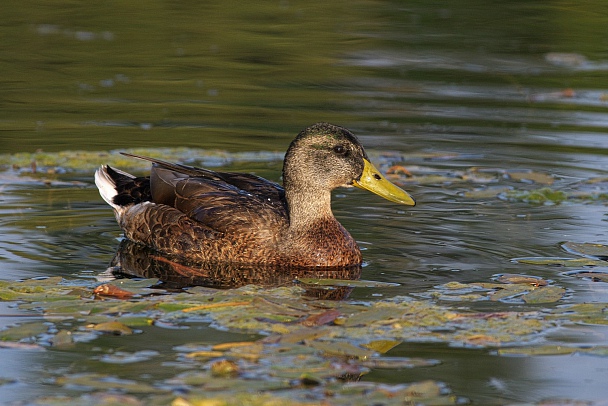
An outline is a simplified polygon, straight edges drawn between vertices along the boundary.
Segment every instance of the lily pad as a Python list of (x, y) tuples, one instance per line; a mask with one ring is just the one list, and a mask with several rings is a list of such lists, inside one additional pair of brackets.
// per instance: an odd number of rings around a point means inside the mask
[(63, 376), (56, 379), (56, 384), (63, 386), (86, 388), (90, 390), (98, 389), (105, 390), (109, 387), (130, 393), (156, 393), (167, 392), (147, 384), (130, 380), (123, 380), (110, 375), (99, 374), (95, 373), (82, 373)]
[(567, 355), (577, 353), (585, 353), (599, 355), (608, 355), (608, 346), (598, 346), (586, 348), (581, 348), (572, 346), (554, 345), (544, 345), (546, 346), (541, 346), (510, 348), (496, 350), (498, 355), (513, 355), (528, 356), (551, 355)]
[(604, 282), (608, 283), (608, 273), (604, 272), (574, 272), (568, 274), (580, 278), (587, 278), (597, 282)]
[[(593, 257), (604, 260), (608, 258), (608, 245), (597, 244), (589, 243), (583, 243), (567, 242), (562, 244), (562, 248), (571, 253), (582, 256), (588, 256)], [(608, 262), (605, 263), (608, 265)]]
[(608, 304), (604, 303), (580, 303), (559, 308), (553, 311), (554, 312), (546, 317), (549, 319), (564, 320), (578, 323), (604, 325), (608, 325)]
[(552, 303), (557, 301), (561, 299), (564, 295), (566, 291), (565, 289), (557, 286), (545, 286), (533, 290), (522, 297), (525, 302), (531, 304)]
[(124, 324), (120, 322), (114, 321), (106, 322), (88, 326), (91, 330), (117, 335), (129, 335), (133, 334), (133, 330)]
[(16, 341), (33, 338), (39, 335), (47, 332), (49, 328), (48, 325), (43, 322), (39, 322), (37, 321), (11, 327), (7, 329), (0, 332), (0, 340), (7, 341)]
[(500, 283), (515, 284), (527, 284), (538, 287), (547, 285), (547, 281), (537, 277), (525, 275), (511, 274), (501, 274), (497, 279)]
[(377, 340), (361, 345), (364, 347), (383, 354), (387, 352), (391, 349), (400, 344), (401, 344), (401, 341), (391, 340)]
[(314, 340), (310, 341), (305, 341), (304, 344), (313, 348), (326, 354), (339, 356), (350, 357), (361, 359), (368, 359), (374, 355), (374, 351), (367, 350), (351, 344), (347, 342), (339, 342), (321, 341)]
[(523, 181), (548, 185), (554, 184), (555, 178), (549, 174), (543, 173), (530, 171), (528, 172), (508, 172), (507, 174), (510, 179), (518, 181)]
[(528, 191), (514, 190), (506, 192), (500, 195), (505, 199), (512, 201), (522, 201), (522, 202), (540, 205), (557, 204), (561, 203), (567, 200), (568, 196), (565, 192), (548, 188), (539, 189)]
[[(471, 301), (484, 300), (512, 302), (517, 301), (529, 303), (550, 303), (561, 299), (566, 291), (562, 288), (554, 286), (547, 286), (548, 282), (540, 278), (532, 276), (511, 274), (502, 274), (496, 280), (503, 283), (477, 282), (468, 284), (458, 283), (449, 283), (436, 287), (436, 291), (426, 295), (440, 300), (463, 301)], [(476, 291), (481, 292), (473, 294)]]
[(521, 295), (530, 291), (532, 287), (525, 285), (501, 285), (499, 290), (494, 291), (490, 294), (490, 298), (492, 301), (496, 301), (515, 297)]
[(587, 258), (571, 258), (549, 257), (522, 257), (511, 259), (514, 261), (520, 263), (535, 265), (552, 265), (573, 267), (588, 266), (606, 266), (608, 263), (605, 261)]

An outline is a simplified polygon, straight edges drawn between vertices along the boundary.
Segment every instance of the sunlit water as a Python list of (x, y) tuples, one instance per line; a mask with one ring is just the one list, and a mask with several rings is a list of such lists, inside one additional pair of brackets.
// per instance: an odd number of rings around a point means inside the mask
[[(305, 6), (283, 2), (262, 6), (200, 5), (196, 2), (154, 4), (148, 9), (67, 4), (51, 8), (12, 1), (1, 31), (7, 43), (0, 82), (0, 153), (77, 150), (102, 151), (131, 148), (189, 147), (223, 149), (229, 153), (267, 151), (275, 153), (260, 161), (246, 160), (222, 166), (279, 180), (281, 163), (277, 158), (300, 129), (316, 121), (328, 121), (351, 128), (384, 171), (394, 164), (444, 175), (477, 167), (508, 172), (529, 170), (554, 176), (553, 188), (569, 192), (586, 179), (608, 176), (608, 8), (604, 1), (549, 6), (504, 2), (445, 2), (441, 4), (386, 2), (312, 2)], [(338, 190), (334, 198), (334, 213), (364, 248), (363, 279), (400, 283), (398, 288), (354, 289), (351, 300), (370, 300), (398, 295), (422, 295), (445, 282), (489, 282), (495, 274), (514, 273), (539, 276), (569, 290), (566, 297), (549, 307), (578, 302), (607, 302), (607, 284), (575, 278), (564, 273), (570, 269), (515, 263), (512, 258), (536, 256), (567, 256), (559, 245), (565, 241), (607, 243), (605, 201), (567, 201), (553, 206), (494, 198), (467, 198), (464, 193), (485, 185), (464, 182), (401, 183), (418, 200), (415, 209), (403, 208), (358, 190)], [(86, 279), (94, 278), (107, 268), (121, 235), (110, 209), (100, 198), (93, 184), (91, 170), (70, 169), (51, 185), (17, 176), (18, 171), (4, 166), (0, 181), (0, 277), (7, 280), (52, 275)], [(387, 373), (378, 370), (363, 378), (395, 383), (434, 379), (445, 382), (457, 395), (482, 403), (498, 397), (513, 402), (559, 397), (598, 401), (608, 397), (606, 359), (598, 356), (495, 357), (486, 350), (458, 349), (432, 344), (402, 345), (391, 355), (428, 356), (444, 361), (439, 367)], [(8, 380), (38, 373), (27, 368), (28, 363), (62, 367), (78, 356), (52, 353), (12, 362), (15, 352), (5, 351), (0, 372)], [(591, 327), (571, 337), (554, 336), (556, 341), (607, 343), (606, 329)], [(21, 391), (43, 394), (39, 381), (32, 377), (27, 388), (0, 387), (4, 399), (19, 400)], [(470, 306), (492, 311), (536, 308), (519, 304), (484, 302)], [(500, 180), (496, 183), (524, 189), (530, 185)], [(23, 371), (8, 368), (9, 362), (25, 366)], [(207, 329), (207, 338), (220, 333)], [(8, 316), (1, 325), (16, 321)]]

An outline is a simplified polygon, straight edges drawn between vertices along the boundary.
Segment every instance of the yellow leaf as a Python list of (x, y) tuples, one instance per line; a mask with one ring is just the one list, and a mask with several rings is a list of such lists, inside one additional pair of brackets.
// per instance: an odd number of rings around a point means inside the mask
[(389, 340), (377, 340), (361, 345), (364, 347), (383, 354), (401, 343), (401, 341)]
[(110, 322), (100, 323), (95, 325), (91, 325), (88, 327), (95, 331), (100, 331), (105, 333), (109, 333), (119, 335), (129, 335), (133, 334), (133, 330), (124, 324), (116, 321), (112, 321)]
[(224, 307), (243, 306), (250, 305), (250, 302), (246, 301), (241, 301), (243, 302), (226, 302), (207, 304), (183, 309), (182, 312), (190, 312), (194, 311), (212, 309)]
[(188, 358), (213, 358), (220, 357), (224, 355), (224, 353), (219, 351), (197, 351), (186, 354), (187, 359)]
[(213, 350), (218, 351), (222, 351), (237, 347), (251, 346), (256, 344), (256, 342), (255, 342), (249, 341), (251, 342), (229, 342), (217, 344), (212, 347)]

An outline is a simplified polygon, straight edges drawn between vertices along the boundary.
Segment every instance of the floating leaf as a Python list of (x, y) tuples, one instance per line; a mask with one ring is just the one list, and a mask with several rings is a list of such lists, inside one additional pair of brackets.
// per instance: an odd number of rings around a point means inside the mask
[(284, 343), (300, 343), (306, 340), (312, 340), (320, 337), (327, 336), (329, 331), (325, 329), (319, 329), (304, 328), (288, 333), (277, 339)]
[(572, 354), (578, 351), (579, 349), (575, 347), (571, 347), (558, 345), (544, 345), (546, 346), (523, 347), (511, 348), (499, 349), (497, 352), (498, 355), (523, 355), (527, 356), (550, 355), (557, 355)]
[(245, 346), (235, 347), (226, 352), (226, 356), (233, 358), (245, 359), (250, 361), (257, 362), (260, 358), (264, 356), (263, 350), (264, 352), (265, 346), (261, 343), (256, 343), (251, 345)]
[(471, 285), (455, 281), (452, 281), (441, 285), (441, 288), (453, 290), (455, 290), (470, 289)]
[(225, 354), (224, 353), (220, 351), (197, 351), (189, 353), (185, 356), (188, 358), (214, 358), (221, 357)]
[(133, 330), (124, 324), (120, 322), (114, 321), (109, 321), (111, 322), (106, 322), (88, 326), (91, 330), (118, 335), (129, 335), (133, 334)]
[(154, 320), (148, 317), (142, 316), (133, 316), (128, 312), (127, 314), (118, 318), (118, 321), (130, 327), (140, 327), (149, 326), (154, 324)]
[(44, 350), (44, 347), (41, 346), (37, 344), (24, 343), (20, 342), (0, 341), (0, 348), (10, 349), (27, 350)]
[(383, 354), (387, 352), (391, 349), (400, 344), (401, 344), (401, 341), (389, 340), (377, 340), (361, 345), (364, 347), (370, 349), (379, 353)]
[(555, 265), (572, 267), (589, 266), (603, 266), (607, 265), (607, 261), (603, 261), (586, 258), (576, 258), (544, 257), (524, 257), (518, 258), (511, 259), (516, 262), (534, 265)]
[(565, 293), (565, 289), (557, 286), (546, 286), (544, 287), (538, 288), (528, 293), (523, 296), (523, 300), (527, 303), (531, 304), (552, 303), (557, 301), (561, 299)]
[(251, 347), (257, 344), (254, 342), (248, 341), (250, 342), (229, 342), (213, 345), (212, 349), (216, 351), (223, 351), (236, 348), (243, 347)]
[(553, 184), (554, 180), (555, 180), (553, 176), (544, 173), (534, 172), (508, 172), (507, 174), (512, 180), (521, 181), (525, 181), (537, 183), (542, 184), (549, 185)]
[(439, 365), (441, 362), (437, 360), (430, 359), (416, 358), (390, 357), (382, 357), (378, 358), (373, 358), (360, 362), (364, 366), (374, 369), (378, 368), (383, 369), (399, 369), (421, 367), (426, 367)]
[(301, 324), (305, 326), (317, 326), (331, 323), (338, 317), (342, 315), (340, 311), (333, 309), (324, 312), (312, 315), (306, 318)]
[(301, 310), (292, 308), (288, 303), (276, 303), (272, 301), (262, 297), (258, 297), (253, 300), (253, 304), (260, 313), (265, 314), (286, 315), (290, 316), (299, 317), (306, 315), (306, 311)]
[(569, 320), (573, 322), (592, 324), (604, 325), (608, 324), (608, 304), (604, 303), (579, 303), (581, 304), (576, 304), (554, 310), (552, 315), (548, 316), (549, 319)]
[(577, 273), (572, 273), (569, 275), (573, 275), (579, 278), (588, 278), (594, 281), (608, 282), (608, 273), (600, 272), (575, 272)]
[(517, 284), (519, 285), (500, 285), (500, 289), (490, 294), (490, 300), (495, 301), (501, 300), (514, 297), (522, 294), (529, 291), (533, 288), (532, 286)]
[(500, 195), (508, 200), (519, 201), (535, 204), (558, 204), (564, 201), (568, 198), (567, 194), (561, 191), (548, 188), (543, 188), (535, 190), (529, 191), (510, 190)]
[(5, 301), (15, 301), (20, 299), (24, 296), (23, 295), (11, 289), (7, 288), (0, 288), (0, 300)]
[(226, 360), (218, 360), (220, 361), (213, 362), (210, 367), (211, 373), (213, 376), (226, 377), (233, 377), (238, 375), (240, 370), (238, 366), (234, 361)]
[(129, 380), (123, 380), (107, 375), (92, 373), (81, 373), (83, 374), (78, 374), (62, 376), (56, 379), (56, 383), (62, 386), (69, 386), (84, 387), (94, 389), (107, 390), (107, 388), (111, 387), (115, 390), (120, 390), (131, 393), (143, 393), (147, 394), (154, 393), (165, 392), (165, 391), (157, 389), (150, 385)]
[(240, 302), (228, 302), (214, 303), (184, 308), (182, 310), (183, 313), (205, 310), (216, 309), (226, 307), (247, 306), (252, 303), (248, 301), (242, 301)]
[[(576, 255), (596, 257), (596, 258), (603, 259), (608, 258), (608, 245), (584, 243), (567, 242), (561, 245), (565, 250)], [(608, 262), (605, 264), (608, 265)]]
[(434, 398), (439, 397), (442, 391), (442, 387), (435, 382), (430, 380), (420, 382), (411, 384), (406, 390), (407, 395), (412, 397), (414, 399), (419, 399)]
[(546, 346), (523, 347), (500, 349), (496, 352), (499, 355), (536, 356), (551, 355), (568, 355), (577, 353), (581, 353), (605, 356), (608, 355), (608, 346), (599, 346), (580, 348), (580, 347), (556, 345), (544, 345)]
[[(249, 382), (247, 387), (252, 393), (247, 392), (231, 394), (228, 399), (224, 396), (208, 394), (195, 394), (187, 396), (180, 396), (173, 401), (169, 406), (235, 406), (239, 405), (258, 406), (278, 406), (287, 404), (291, 406), (318, 406), (320, 402), (312, 402), (298, 401), (285, 396), (281, 396), (270, 393), (257, 393)], [(260, 389), (271, 390), (277, 388), (262, 388)]]
[(479, 170), (479, 168), (472, 168), (462, 175), (462, 179), (466, 181), (475, 183), (480, 184), (484, 184), (494, 182), (498, 180), (494, 173), (486, 173)]
[(590, 178), (584, 181), (584, 183), (590, 184), (594, 184), (608, 182), (608, 177), (597, 177), (593, 178)]
[(547, 281), (546, 281), (541, 278), (531, 276), (514, 274), (504, 274), (497, 278), (498, 282), (509, 284), (526, 284), (538, 287), (539, 286), (543, 286), (547, 285)]
[(362, 325), (368, 325), (374, 322), (382, 320), (394, 320), (399, 319), (400, 313), (395, 309), (390, 307), (386, 308), (381, 307), (362, 311), (352, 315), (347, 318), (343, 325), (347, 327), (357, 326)]
[(48, 326), (43, 322), (31, 322), (9, 328), (0, 332), (0, 340), (7, 341), (17, 341), (29, 338), (33, 338), (48, 331)]

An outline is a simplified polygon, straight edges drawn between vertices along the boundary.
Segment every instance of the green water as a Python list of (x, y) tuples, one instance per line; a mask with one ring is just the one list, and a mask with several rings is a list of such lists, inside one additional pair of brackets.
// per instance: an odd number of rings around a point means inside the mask
[[(417, 175), (438, 174), (445, 176), (476, 167), (502, 172), (533, 171), (555, 177), (550, 187), (567, 192), (605, 191), (605, 184), (581, 186), (588, 179), (608, 176), (608, 4), (604, 0), (535, 2), (512, 1), (434, 1), (232, 2), (160, 1), (138, 2), (24, 1), (4, 0), (0, 28), (0, 166), (0, 279), (57, 275), (91, 281), (108, 267), (121, 235), (109, 207), (100, 198), (92, 182), (93, 165), (55, 168), (58, 174), (32, 173), (28, 165), (11, 166), (10, 157), (20, 153), (75, 151), (104, 152), (123, 149), (183, 147), (225, 151), (226, 160), (216, 160), (210, 155), (194, 159), (279, 180), (281, 163), (277, 158), (299, 130), (320, 120), (350, 127), (384, 172), (393, 164), (402, 164)], [(406, 183), (402, 185), (417, 199), (418, 207), (406, 210), (360, 191), (337, 191), (333, 205), (335, 214), (364, 249), (363, 279), (399, 283), (400, 288), (354, 289), (350, 300), (374, 300), (400, 295), (427, 296), (436, 286), (449, 282), (488, 282), (494, 274), (513, 273), (539, 276), (567, 289), (567, 295), (548, 309), (579, 302), (608, 302), (607, 284), (567, 276), (571, 269), (517, 264), (512, 258), (534, 256), (568, 256), (559, 246), (565, 241), (607, 244), (605, 200), (571, 200), (555, 206), (494, 198), (465, 198), (466, 193), (484, 184), (438, 181)], [(444, 363), (434, 368), (371, 372), (362, 379), (393, 384), (432, 379), (444, 382), (454, 394), (480, 404), (512, 404), (560, 397), (600, 403), (608, 396), (606, 358), (599, 356), (496, 357), (487, 349), (452, 348), (441, 343), (400, 344), (389, 355), (433, 357)], [(10, 402), (63, 391), (45, 384), (44, 368), (98, 371), (107, 367), (91, 362), (78, 369), (72, 367), (90, 356), (88, 345), (71, 352), (48, 351), (42, 355), (1, 348), (0, 378), (14, 381), (0, 385), (0, 398)], [(546, 335), (543, 341), (606, 346), (606, 329), (594, 324)], [(489, 301), (451, 306), (491, 311), (539, 309), (535, 306)], [(172, 347), (176, 337), (152, 332), (128, 345), (144, 349), (153, 340), (155, 348)], [(243, 338), (206, 327), (202, 335), (212, 342)], [(492, 183), (522, 189), (544, 186), (506, 181), (497, 175)], [(274, 152), (265, 159), (231, 159), (259, 151)], [(199, 329), (185, 334), (184, 342), (201, 336)], [(137, 377), (137, 371), (126, 370), (123, 379)], [(0, 323), (5, 326), (18, 320), (7, 316)], [(114, 345), (102, 340), (101, 349)]]

